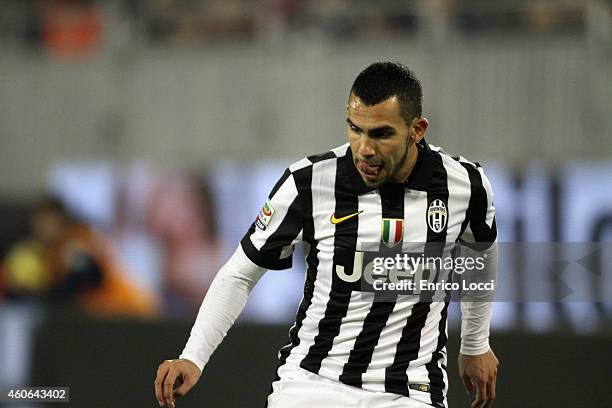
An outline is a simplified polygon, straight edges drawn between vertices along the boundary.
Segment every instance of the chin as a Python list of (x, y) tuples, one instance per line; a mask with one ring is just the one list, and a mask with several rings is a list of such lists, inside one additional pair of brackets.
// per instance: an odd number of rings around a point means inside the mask
[(381, 178), (377, 180), (370, 180), (366, 179), (362, 174), (362, 179), (366, 185), (367, 186), (371, 188), (378, 187), (379, 187), (386, 183), (387, 180), (385, 178)]

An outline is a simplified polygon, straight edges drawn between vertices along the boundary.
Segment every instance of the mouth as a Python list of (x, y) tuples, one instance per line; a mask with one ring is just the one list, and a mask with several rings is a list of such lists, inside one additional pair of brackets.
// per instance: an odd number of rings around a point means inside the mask
[(376, 181), (379, 177), (381, 171), (383, 167), (383, 164), (371, 164), (360, 160), (357, 164), (357, 168), (366, 180), (371, 181)]

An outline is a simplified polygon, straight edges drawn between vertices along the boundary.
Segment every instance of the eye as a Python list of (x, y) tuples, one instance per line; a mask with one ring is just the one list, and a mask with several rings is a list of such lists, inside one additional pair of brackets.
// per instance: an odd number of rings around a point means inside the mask
[(355, 126), (351, 124), (349, 124), (349, 127), (352, 132), (359, 133), (361, 132), (361, 130)]
[(377, 138), (381, 139), (385, 139), (390, 137), (393, 136), (394, 132), (390, 131), (381, 131), (379, 132), (378, 132), (374, 135), (371, 136)]

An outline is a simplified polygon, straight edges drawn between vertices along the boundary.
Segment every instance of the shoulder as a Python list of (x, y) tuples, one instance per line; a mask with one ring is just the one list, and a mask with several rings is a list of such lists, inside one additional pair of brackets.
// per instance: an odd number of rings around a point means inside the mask
[(430, 150), (441, 156), (445, 166), (456, 168), (462, 167), (464, 168), (469, 167), (475, 169), (482, 168), (481, 164), (475, 161), (471, 161), (460, 155), (451, 153), (446, 151), (441, 147), (429, 144)]
[(303, 158), (289, 165), (275, 185), (270, 193), (270, 197), (275, 196), (281, 189), (299, 194), (311, 189), (313, 182), (313, 167), (318, 165), (317, 174), (322, 170), (329, 175), (338, 159), (346, 156), (349, 152), (348, 143), (326, 152), (312, 155)]
[(294, 175), (310, 170), (316, 163), (319, 166), (325, 166), (336, 162), (338, 158), (345, 157), (349, 151), (349, 144), (347, 143), (330, 150), (326, 152), (310, 155), (299, 160), (293, 163), (287, 168), (287, 172)]
[(470, 184), (476, 182), (489, 184), (485, 174), (484, 169), (479, 162), (469, 160), (461, 155), (446, 152), (443, 148), (429, 144), (430, 149), (435, 154), (439, 155), (442, 166), (443, 165), (448, 177), (449, 181), (461, 182)]

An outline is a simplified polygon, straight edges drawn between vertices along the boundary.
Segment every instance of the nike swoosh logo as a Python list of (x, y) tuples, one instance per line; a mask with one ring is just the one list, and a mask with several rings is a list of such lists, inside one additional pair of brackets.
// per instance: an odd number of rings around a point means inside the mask
[(338, 218), (336, 218), (335, 213), (331, 216), (330, 220), (333, 225), (338, 224), (356, 216), (363, 212), (363, 210), (355, 213), (349, 214), (349, 215)]

